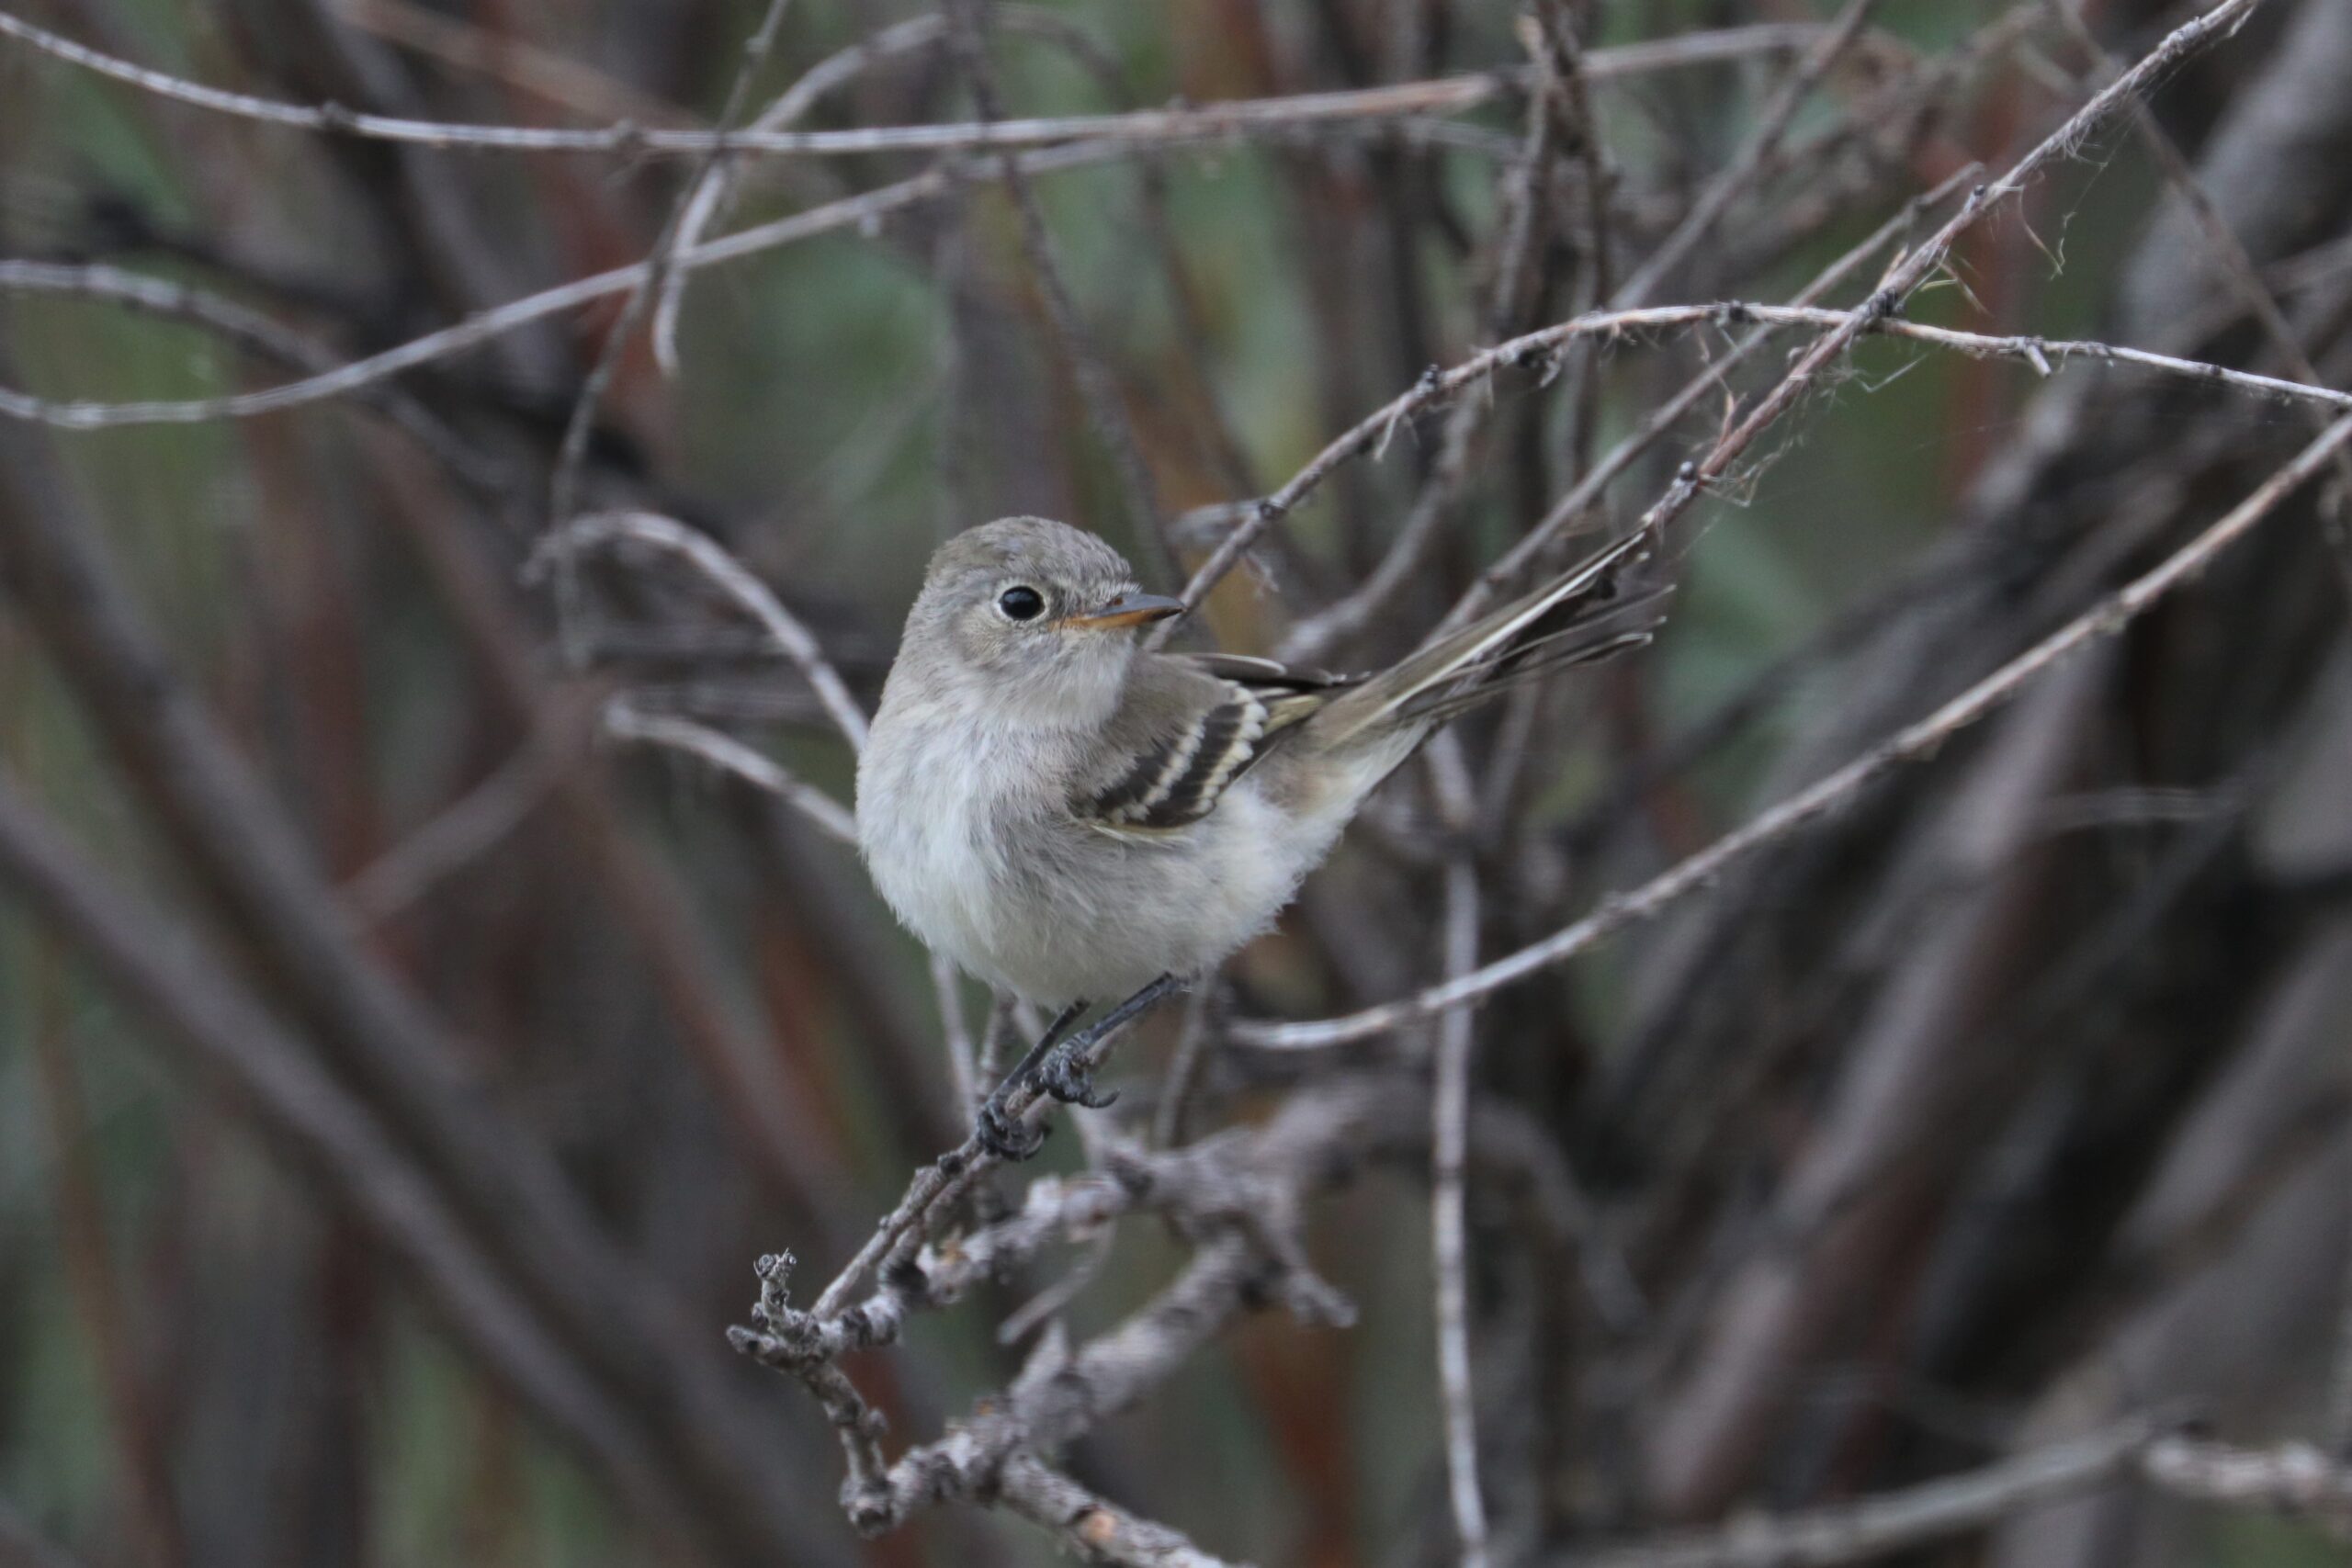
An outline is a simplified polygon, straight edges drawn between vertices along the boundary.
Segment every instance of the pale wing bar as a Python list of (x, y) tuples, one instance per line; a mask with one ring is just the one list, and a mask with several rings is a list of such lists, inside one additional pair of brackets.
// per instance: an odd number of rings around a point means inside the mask
[(1226, 698), (1200, 711), (1185, 728), (1147, 750), (1128, 774), (1082, 805), (1083, 813), (1109, 829), (1168, 830), (1195, 822), (1214, 809), (1224, 791), (1254, 761), (1268, 728), (1268, 705), (1248, 686), (1228, 682)]

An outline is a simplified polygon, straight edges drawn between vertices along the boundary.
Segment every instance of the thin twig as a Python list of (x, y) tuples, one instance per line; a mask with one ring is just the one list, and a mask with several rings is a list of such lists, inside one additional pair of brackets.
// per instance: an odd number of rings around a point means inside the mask
[(1610, 302), (1619, 309), (1646, 304), (1661, 286), (1713, 232), (1725, 213), (1756, 179), (1785, 135), (1815, 87), (1842, 56), (1883, 0), (1849, 0), (1825, 35), (1802, 58), (1756, 122), (1740, 152), (1699, 197), (1679, 225), (1617, 290)]
[[(1423, 409), (1442, 403), (1506, 367), (1537, 367), (1564, 344), (1580, 339), (1749, 322), (1777, 331), (1807, 327), (1906, 339), (1976, 356), (2012, 359), (2041, 371), (2059, 361), (2087, 359), (2130, 366), (2268, 397), (2335, 408), (2352, 406), (2352, 392), (2103, 342), (1973, 333), (1879, 313), (1869, 304), (1852, 310), (1731, 301), (1586, 313), (1510, 339), (1420, 380), (1330, 442), (1281, 489), (1254, 502), (1223, 505), (1179, 519), (1179, 535), (1203, 521), (1227, 522), (1230, 530), (1186, 586), (1188, 597), (1205, 592), (1270, 524), (1301, 505), (1342, 462), (1375, 450), (1388, 432)], [(428, 362), (470, 349), (539, 315), (619, 290), (639, 269), (624, 268), (525, 301), (328, 373), (252, 393), (176, 402), (55, 401), (0, 388), (0, 413), (72, 430), (253, 417), (345, 395)], [(1726, 354), (1645, 425), (1664, 428), (1720, 378), (1735, 359)], [(1508, 580), (1517, 550), (1482, 578), (1482, 583)], [(1592, 472), (1615, 477), (1615, 452)], [(759, 231), (746, 231), (706, 248), (705, 254)], [(556, 306), (542, 305), (555, 293), (568, 296)], [(1565, 499), (1554, 515), (1573, 515)], [(1589, 479), (1569, 499), (1587, 494)]]
[(549, 795), (561, 773), (573, 761), (578, 734), (563, 734), (563, 725), (552, 724), (536, 730), (516, 751), (490, 775), (348, 879), (340, 889), (342, 899), (364, 920), (379, 924), (414, 903), (435, 886), (492, 849), (518, 826)]
[[(898, 23), (820, 61), (802, 73), (753, 120), (748, 130), (762, 133), (789, 128), (829, 93), (854, 79), (872, 65), (920, 48), (934, 45), (944, 36), (944, 18), (933, 14)], [(677, 230), (676, 245), (681, 251), (695, 248), (728, 197), (732, 168), (723, 162), (706, 167), (692, 183)], [(675, 333), (689, 275), (677, 271), (660, 287), (652, 336), (656, 361), (666, 374), (675, 375), (678, 368)]]
[[(597, 410), (619, 367), (628, 344), (661, 291), (673, 264), (685, 218), (704, 180), (725, 155), (728, 132), (740, 115), (751, 84), (766, 61), (791, 0), (768, 0), (761, 21), (745, 43), (717, 120), (717, 136), (700, 158), (684, 191), (673, 201), (622, 305), (574, 401), (564, 428), (549, 484), (547, 525), (552, 537), (573, 515), (579, 481)], [(559, 636), (567, 656), (576, 667), (585, 661), (581, 637), (577, 562), (571, 547), (561, 546), (554, 556)]]
[(2132, 1419), (2086, 1438), (2045, 1447), (1969, 1472), (1835, 1506), (1777, 1517), (1760, 1515), (1736, 1520), (1717, 1531), (1555, 1557), (1556, 1568), (1824, 1568), (1880, 1558), (1906, 1548), (1983, 1529), (2041, 1503), (2083, 1493), (2124, 1476), (2162, 1430), (2145, 1419)]
[(998, 1477), (998, 1496), (1010, 1510), (1053, 1532), (1085, 1561), (1133, 1568), (1245, 1568), (1203, 1551), (1179, 1532), (1126, 1512), (1028, 1454), (1016, 1454), (1007, 1461)]
[[(2171, 191), (2194, 221), (2232, 288), (2295, 379), (2312, 385), (2326, 384), (2262, 276), (2260, 267), (2205, 188), (2193, 165), (2153, 112), (2142, 103), (2135, 106), (2132, 117), (2133, 130), (2164, 175)], [(2322, 512), (2340, 576), (2352, 592), (2352, 526), (2345, 515), (2352, 504), (2352, 455), (2340, 454), (2335, 466), (2336, 485), (2331, 502)], [(2079, 0), (2059, 0), (2054, 7), (2067, 28), (2102, 73), (2110, 76), (2121, 68), (2119, 62), (2105, 50), (2080, 14)], [(2315, 428), (2325, 421), (2315, 410), (2308, 414)]]
[[(1510, 69), (1362, 89), (1100, 116), (1042, 117), (978, 123), (883, 127), (819, 131), (654, 129), (626, 121), (597, 129), (528, 128), (437, 122), (356, 112), (338, 105), (299, 105), (213, 88), (115, 58), (0, 10), (0, 34), (73, 64), (191, 107), (295, 130), (443, 148), (503, 152), (600, 153), (626, 157), (704, 155), (718, 150), (748, 155), (853, 155), (1032, 148), (1084, 141), (1137, 144), (1225, 139), (1316, 124), (1462, 112), (1523, 89), (1521, 71)], [(1603, 81), (1803, 49), (1820, 35), (1816, 24), (1765, 24), (1592, 51), (1591, 76)]]
[(2352, 1465), (2336, 1462), (2312, 1445), (2293, 1442), (2268, 1449), (2248, 1449), (2174, 1435), (2153, 1443), (2142, 1457), (2142, 1472), (2152, 1484), (2177, 1495), (2234, 1506), (2265, 1508), (2310, 1519), (2340, 1541), (2352, 1542)]
[[(1371, 623), (1414, 576), (1468, 480), (1472, 446), (1487, 407), (1485, 400), (1463, 397), (1450, 408), (1437, 457), (1387, 551), (1357, 590), (1295, 626), (1276, 655), (1286, 662), (1311, 663)], [(1493, 282), (1484, 315), (1488, 336), (1501, 339), (1520, 327), (1525, 280), (1548, 233), (1549, 224), (1539, 222), (1552, 148), (1555, 95), (1562, 90), (1554, 72), (1544, 69), (1541, 28), (1531, 23), (1538, 68), (1536, 91), (1530, 97), (1521, 155), (1505, 174), (1492, 258)]]
[[(1256, 501), (1224, 503), (1188, 514), (1186, 519), (1229, 530), (1187, 585), (1186, 599), (1196, 604), (1240, 559), (1264, 530), (1301, 505), (1340, 461), (1351, 454), (1374, 449), (1374, 434), (1383, 440), (1397, 422), (1452, 388), (1425, 381), (1384, 407), (1320, 451), (1283, 489)], [(1766, 333), (1755, 331), (1709, 366), (1583, 476), (1570, 494), (1554, 508), (1553, 517), (1581, 511), (1622, 471), (1665, 434), (1741, 360), (1769, 340)], [(1975, 174), (1973, 164), (1909, 203), (1887, 223), (1829, 265), (1794, 301), (1805, 305), (1826, 295), (1854, 269), (1905, 231), (1915, 216)], [(1526, 355), (1530, 366), (1544, 364), (1544, 344), (1515, 341), (1497, 347)], [(1453, 387), (1491, 372), (1495, 363), (1475, 359), (1455, 370), (1471, 372)], [(1576, 319), (1597, 321), (1608, 319), (1608, 313), (1595, 310)]]
[[(259, 311), (215, 292), (104, 264), (62, 264), (0, 258), (0, 293), (41, 294), (103, 301), (156, 317), (198, 325), (256, 356), (309, 375), (330, 373), (340, 367), (339, 356), (322, 344)], [(380, 412), (413, 438), (469, 488), (484, 493), (502, 492), (508, 478), (417, 400), (400, 389), (372, 385), (354, 389), (357, 401)], [(0, 389), (0, 413), (70, 426), (69, 404), (51, 403)]]
[[(1487, 1525), (1479, 1479), (1475, 1382), (1470, 1345), (1465, 1192), (1472, 1058), (1476, 1020), (1471, 1010), (1456, 1009), (1439, 1019), (1433, 1065), (1435, 1086), (1431, 1112), (1431, 1243), (1438, 1370), (1449, 1492), (1461, 1568), (1484, 1568), (1487, 1561)], [(1440, 736), (1428, 752), (1432, 794), (1457, 849), (1444, 869), (1443, 960), (1446, 977), (1456, 980), (1476, 965), (1479, 927), (1479, 891), (1476, 867), (1469, 848), (1476, 798), (1457, 739), (1450, 732)]]
[[(213, 399), (107, 404), (83, 401), (52, 404), (0, 389), (0, 412), (76, 430), (131, 424), (197, 423), (276, 412), (350, 393), (413, 368), (458, 355), (553, 315), (631, 289), (644, 280), (649, 268), (642, 263), (616, 267), (496, 306), (379, 353), (279, 387)], [(744, 230), (672, 255), (673, 271), (693, 272), (845, 229), (864, 229), (945, 195), (954, 187), (944, 170), (933, 171)], [(1039, 150), (1021, 156), (1024, 172), (1047, 173), (1090, 166), (1127, 155), (1132, 150), (1117, 142), (1101, 141)]]
[(1783, 800), (1634, 890), (1609, 896), (1589, 915), (1547, 938), (1448, 984), (1342, 1017), (1306, 1023), (1235, 1022), (1231, 1030), (1236, 1040), (1261, 1048), (1317, 1049), (1373, 1036), (1476, 1001), (1584, 951), (1707, 884), (1747, 856), (1846, 807), (1880, 779), (1908, 763), (1930, 757), (1960, 731), (2005, 704), (2043, 671), (2091, 642), (2112, 635), (2200, 572), (2213, 558), (2270, 514), (2352, 438), (2352, 414), (2338, 421), (2238, 505), (2157, 565), (1928, 715), (1812, 785)]
[[(1697, 461), (1685, 464), (1664, 495), (1643, 514), (1635, 529), (1657, 538), (1713, 483), (1723, 478), (1758, 439), (1808, 392), (1815, 381), (1864, 333), (1896, 317), (1913, 293), (1937, 274), (1962, 236), (1992, 211), (2021, 192), (2044, 167), (2071, 154), (2106, 119), (2126, 107), (2195, 51), (2234, 31), (2264, 0), (2219, 0), (2219, 4), (2176, 28), (2132, 67), (2092, 96), (1993, 183), (1973, 188), (1958, 211), (1924, 242), (1899, 256), (1864, 306), (1817, 339), (1765, 395)], [(1475, 582), (1438, 627), (1439, 635), (1465, 622), (1584, 513), (1573, 492)]]
[(565, 524), (548, 536), (534, 555), (531, 570), (543, 570), (551, 555), (562, 556), (623, 540), (647, 545), (678, 556), (759, 623), (775, 648), (802, 672), (833, 725), (854, 751), (864, 748), (869, 726), (865, 716), (811, 633), (750, 570), (709, 536), (669, 517), (644, 512), (610, 512), (582, 516)]
[[(1296, 508), (1345, 460), (1374, 449), (1387, 431), (1420, 410), (1453, 396), (1506, 365), (1533, 366), (1571, 339), (1646, 331), (1747, 322), (1777, 330), (1808, 326), (1829, 327), (1848, 344), (1864, 333), (1906, 339), (1981, 357), (2012, 359), (2041, 370), (2065, 360), (2099, 360), (2226, 386), (2284, 401), (2305, 401), (2338, 409), (2352, 408), (2352, 393), (2138, 349), (2096, 342), (1981, 334), (1934, 327), (1879, 313), (1870, 304), (1852, 310), (1731, 302), (1712, 305), (1659, 307), (1579, 316), (1494, 346), (1446, 371), (1430, 375), (1330, 442), (1282, 489), (1252, 503), (1211, 514), (1238, 520), (1187, 585), (1187, 600), (1195, 604), (1270, 525)], [(1448, 628), (1487, 602), (1494, 584), (1507, 581), (1540, 534), (1548, 541), (1556, 525), (1549, 519), (1479, 581), (1438, 629)], [(1645, 515), (1644, 525), (1654, 530), (1687, 506), (1709, 476), (1693, 463), (1672, 491)], [(1721, 361), (1648, 421), (1644, 433), (1664, 429), (1721, 376)], [(1606, 459), (1570, 496), (1587, 498), (1623, 467)], [(1562, 502), (1552, 516), (1562, 521), (1583, 509)], [(1761, 424), (1738, 439), (1741, 451), (1761, 433)], [(1730, 464), (1727, 455), (1714, 468), (1717, 475)]]
[[(931, 1214), (1001, 1161), (977, 1132), (956, 1147), (919, 1170), (898, 1205), (879, 1223), (874, 1234), (819, 1297), (808, 1315), (822, 1320), (837, 1315), (869, 1272), (897, 1252), (910, 1238), (918, 1237)], [(1075, 1058), (1090, 1071), (1099, 1067), (1125, 1029), (1167, 993), (1154, 989), (1121, 1004), (1067, 1042)], [(1025, 1081), (1012, 1087), (1003, 1102), (1004, 1114), (1013, 1122), (1034, 1125), (1042, 1120), (1053, 1102), (1036, 1084)]]
[[(897, 22), (814, 63), (767, 106), (747, 129), (753, 134), (779, 130), (794, 126), (821, 100), (879, 64), (944, 43), (948, 18), (937, 12)], [(738, 175), (732, 164), (720, 163), (695, 181), (676, 242), (680, 250), (692, 250), (720, 214)], [(676, 333), (688, 276), (683, 271), (673, 273), (660, 290), (651, 335), (656, 359), (666, 375), (677, 373)], [(999, 26), (1056, 36), (1069, 25), (1059, 17), (1023, 6), (1000, 6), (995, 18)]]
[(623, 696), (605, 705), (603, 722), (605, 733), (617, 739), (652, 745), (683, 752), (775, 796), (801, 814), (825, 834), (838, 841), (854, 845), (858, 838), (854, 814), (826, 793), (802, 780), (765, 754), (719, 730), (674, 716), (644, 712)]
[[(1088, 419), (1110, 455), (1130, 525), (1138, 538), (1150, 547), (1168, 581), (1181, 577), (1182, 566), (1170, 539), (1155, 486), (1120, 385), (1081, 319), (1060, 266), (1035, 194), (1017, 158), (1008, 152), (999, 161), (999, 175), (1016, 216), (1023, 253), (1035, 279), (1054, 343), (1069, 373)], [(1002, 118), (1001, 97), (986, 48), (988, 0), (947, 0), (950, 37), (982, 125), (994, 124)]]

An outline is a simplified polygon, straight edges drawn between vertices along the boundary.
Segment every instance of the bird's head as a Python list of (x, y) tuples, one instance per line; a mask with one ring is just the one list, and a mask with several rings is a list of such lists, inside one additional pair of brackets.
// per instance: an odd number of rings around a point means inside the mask
[(1101, 538), (1042, 517), (1013, 517), (985, 524), (955, 536), (935, 552), (908, 622), (901, 660), (915, 654), (955, 688), (1072, 726), (1099, 723), (1117, 703), (1139, 626), (1182, 613), (1180, 600), (1141, 592), (1127, 562)]

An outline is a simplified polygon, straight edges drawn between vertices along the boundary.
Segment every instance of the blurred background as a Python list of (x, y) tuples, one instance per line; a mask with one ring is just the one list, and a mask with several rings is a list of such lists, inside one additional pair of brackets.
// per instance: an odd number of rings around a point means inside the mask
[[(6, 0), (8, 16), (112, 57), (256, 98), (453, 124), (691, 130), (720, 119), (842, 131), (1419, 86), (1209, 135), (1037, 134), (1018, 170), (970, 145), (730, 158), (684, 238), (760, 235), (626, 316), (627, 281), (356, 389), (271, 412), (218, 407), (673, 247), (693, 156), (426, 146), (260, 122), (90, 71), (18, 28), (1, 46), (0, 445), (0, 1563), (1027, 1563), (1058, 1559), (1049, 1535), (989, 1506), (946, 1506), (868, 1542), (840, 1514), (841, 1454), (805, 1389), (727, 1350), (761, 1254), (792, 1248), (814, 1291), (966, 1119), (945, 1041), (989, 1018), (977, 987), (942, 993), (843, 846), (761, 762), (846, 807), (854, 759), (800, 666), (676, 553), (626, 543), (526, 571), (553, 515), (639, 508), (699, 529), (769, 586), (869, 709), (929, 551), (963, 525), (1024, 511), (1094, 527), (1170, 592), (1303, 464), (1439, 366), (1583, 310), (1740, 300), (1860, 303), (1887, 265), (2199, 7), (2146, 1), (1215, 0), (920, 9), (883, 0), (794, 0), (744, 76), (762, 6), (700, 0)], [(1924, 759), (1615, 941), (1501, 992), (1475, 1016), (1466, 1325), (1489, 1552), (1499, 1563), (1912, 1484), (2149, 1411), (2192, 1413), (2234, 1442), (2352, 1446), (2352, 567), (2337, 465), (2193, 584)], [(1060, 1456), (1072, 1476), (1223, 1558), (1317, 1567), (1458, 1562), (1433, 1341), (1427, 1028), (1296, 1051), (1262, 1027), (1402, 997), (1444, 976), (1450, 885), (1479, 960), (1521, 949), (1875, 745), (2179, 546), (2309, 442), (2328, 410), (2106, 364), (2025, 364), (1873, 337), (1836, 367), (1675, 525), (1672, 616), (1654, 646), (1461, 726), (1467, 816), (1418, 766), (1400, 774), (1277, 932), (1122, 1049), (1119, 1106), (979, 1197), (974, 1224), (1105, 1148), (1251, 1129), (1342, 1084), (1389, 1098), (1317, 1171), (1305, 1250), (1358, 1314), (1344, 1330), (1256, 1310)], [(1907, 314), (1983, 333), (2093, 338), (2342, 387), (2352, 343), (2352, 6), (2269, 0), (1964, 234)], [(1531, 558), (1556, 562), (1633, 523), (1809, 341), (1721, 318), (1576, 339), (1383, 426), (1216, 588), (1188, 637), (1352, 670), (1397, 655), (1563, 502)], [(1097, 1247), (1057, 1247), (843, 1363), (904, 1444), (927, 1442), (1023, 1364), (999, 1327), (1046, 1288), (1079, 1342), (1154, 1298), (1198, 1237), (1138, 1215)], [(2117, 1484), (2004, 1515), (1920, 1562), (2276, 1567), (2344, 1560), (2325, 1523)]]

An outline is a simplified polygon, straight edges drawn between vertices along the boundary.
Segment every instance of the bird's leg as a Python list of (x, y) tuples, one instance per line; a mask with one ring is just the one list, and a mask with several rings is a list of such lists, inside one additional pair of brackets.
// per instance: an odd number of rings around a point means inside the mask
[(1085, 1031), (1056, 1044), (1033, 1069), (1038, 1089), (1058, 1100), (1092, 1109), (1106, 1107), (1116, 1100), (1116, 1091), (1102, 1092), (1093, 1088), (1092, 1075), (1100, 1061), (1103, 1043), (1120, 1029), (1184, 986), (1174, 975), (1163, 974), (1105, 1014)]
[(976, 1134), (982, 1146), (1000, 1158), (1012, 1163), (1029, 1158), (1043, 1145), (1045, 1130), (1031, 1127), (1009, 1111), (1010, 1100), (1023, 1085), (1062, 1102), (1098, 1110), (1115, 1101), (1116, 1093), (1097, 1091), (1091, 1079), (1111, 1036), (1184, 985), (1174, 975), (1162, 975), (1074, 1036), (1069, 1031), (1087, 1004), (1081, 1000), (1064, 1010), (980, 1108)]
[(1090, 1003), (1079, 998), (1058, 1013), (1010, 1074), (1003, 1078), (980, 1106), (976, 1132), (982, 1145), (1000, 1158), (1013, 1163), (1032, 1157), (1043, 1145), (1045, 1130), (1029, 1128), (1007, 1112), (1007, 1102), (1014, 1089), (1038, 1073), (1048, 1054), (1053, 1052)]

